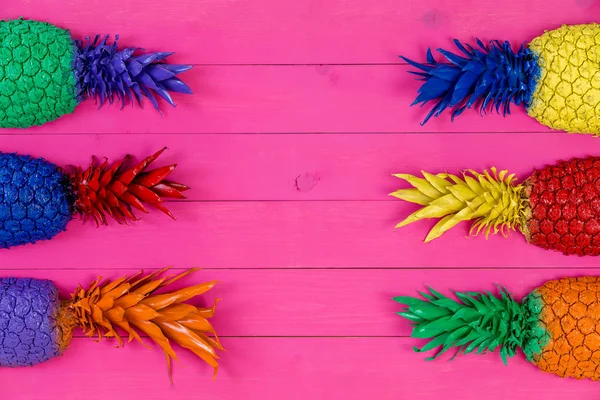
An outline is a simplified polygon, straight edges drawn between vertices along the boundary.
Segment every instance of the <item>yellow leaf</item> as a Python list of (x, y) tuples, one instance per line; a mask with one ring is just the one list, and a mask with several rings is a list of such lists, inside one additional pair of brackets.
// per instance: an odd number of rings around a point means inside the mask
[(416, 177), (408, 174), (395, 174), (394, 176), (405, 180), (414, 187), (421, 192), (429, 197), (434, 198), (438, 198), (442, 193), (440, 192), (426, 180), (421, 178)]
[(440, 192), (444, 194), (448, 193), (447, 187), (451, 185), (451, 183), (446, 180), (435, 175), (433, 175), (424, 171), (421, 171), (425, 179), (436, 189)]
[[(451, 222), (453, 215), (448, 215), (440, 220), (431, 230), (428, 234), (425, 240), (426, 243), (431, 241), (439, 237), (446, 231), (461, 221), (457, 221), (452, 224)], [(449, 225), (446, 229), (445, 227), (448, 223)]]
[(392, 196), (405, 201), (422, 205), (427, 205), (433, 200), (421, 192), (417, 189), (401, 189), (389, 194)]
[(472, 191), (479, 195), (483, 194), (484, 192), (483, 188), (482, 187), (479, 182), (472, 177), (470, 176), (465, 175), (464, 177), (467, 184)]
[(451, 187), (449, 187), (450, 192), (459, 200), (463, 202), (469, 201), (473, 199), (478, 195), (473, 191), (466, 185), (455, 185)]
[(407, 225), (413, 222), (420, 220), (420, 219), (417, 215), (420, 210), (415, 212), (410, 215), (405, 219), (399, 223), (395, 226), (396, 229)]
[(456, 198), (452, 193), (450, 193), (431, 202), (429, 206), (438, 207), (441, 209), (448, 211), (446, 214), (450, 212), (455, 212), (465, 207), (465, 203)]

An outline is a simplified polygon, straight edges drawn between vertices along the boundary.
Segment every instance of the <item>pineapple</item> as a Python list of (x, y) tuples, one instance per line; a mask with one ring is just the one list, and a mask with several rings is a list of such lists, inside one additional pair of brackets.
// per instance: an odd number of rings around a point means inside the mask
[(0, 128), (24, 128), (45, 124), (73, 111), (79, 103), (89, 98), (98, 99), (101, 107), (105, 102), (121, 101), (123, 108), (128, 101), (133, 104), (134, 98), (141, 105), (142, 96), (148, 98), (155, 108), (160, 110), (154, 93), (174, 106), (169, 92), (192, 94), (190, 88), (175, 76), (192, 68), (186, 65), (172, 65), (164, 62), (172, 53), (159, 52), (135, 55), (137, 48), (117, 49), (118, 35), (112, 44), (108, 44), (108, 36), (101, 39), (98, 35), (92, 41), (89, 37), (85, 41), (73, 40), (68, 31), (44, 22), (20, 19), (4, 21), (0, 20)]
[(423, 64), (401, 57), (412, 66), (418, 68), (422, 72), (411, 72), (426, 81), (419, 90), (419, 94), (413, 104), (425, 104), (431, 101), (435, 103), (423, 121), (423, 125), (433, 116), (438, 116), (446, 109), (452, 109), (452, 119), (464, 112), (466, 108), (477, 107), (483, 114), (487, 109), (510, 114), (510, 103), (525, 107), (528, 114), (550, 128), (570, 132), (600, 134), (600, 24), (591, 24), (564, 26), (556, 30), (548, 31), (514, 53), (508, 42), (493, 41), (487, 46), (477, 39), (477, 47), (466, 46), (455, 40), (455, 44), (462, 54), (458, 55), (442, 49), (438, 50), (451, 64), (438, 63), (429, 49), (427, 53), (427, 63)]
[(69, 344), (75, 328), (82, 328), (88, 337), (113, 338), (123, 347), (123, 339), (117, 328), (127, 333), (130, 341), (135, 339), (143, 343), (140, 334), (148, 335), (164, 352), (170, 374), (171, 368), (171, 359), (177, 360), (176, 354), (170, 344), (175, 343), (191, 351), (213, 368), (216, 376), (218, 368), (216, 349), (223, 350), (214, 329), (208, 320), (214, 316), (216, 303), (210, 308), (200, 308), (187, 303), (187, 301), (210, 290), (217, 282), (213, 281), (155, 295), (156, 290), (164, 288), (195, 271), (191, 269), (173, 277), (162, 277), (165, 269), (144, 276), (136, 275), (123, 277), (111, 282), (102, 282), (100, 277), (86, 288), (78, 287), (69, 300), (60, 298), (58, 289), (52, 281), (27, 278), (0, 278), (0, 363), (0, 367), (14, 367), (31, 366), (51, 359), (62, 354)]
[(150, 204), (173, 218), (175, 218), (162, 202), (164, 198), (184, 199), (183, 192), (189, 189), (187, 186), (166, 180), (176, 166), (172, 165), (149, 170), (150, 166), (166, 148), (164, 148), (131, 167), (126, 167), (127, 157), (109, 166), (106, 160), (99, 164), (93, 159), (88, 168), (75, 167), (61, 168), (43, 159), (10, 153), (0, 153), (0, 249), (50, 239), (65, 229), (69, 221), (77, 214), (84, 220), (93, 219), (97, 225), (102, 224), (107, 225), (109, 216), (121, 224), (136, 219), (132, 209), (147, 212), (144, 203)]
[(587, 157), (563, 161), (536, 171), (522, 183), (517, 183), (514, 174), (492, 168), (481, 173), (469, 170), (459, 176), (446, 173), (434, 175), (422, 171), (423, 178), (405, 174), (394, 175), (408, 182), (414, 188), (397, 190), (389, 195), (424, 206), (398, 224), (398, 228), (422, 219), (440, 219), (427, 235), (425, 243), (435, 239), (462, 221), (473, 221), (470, 232), (477, 234), (484, 230), (486, 237), (491, 233), (501, 233), (505, 235), (507, 230), (517, 229), (523, 233), (527, 242), (545, 249), (556, 250), (569, 255), (600, 255), (600, 157)]
[(527, 359), (543, 371), (563, 377), (600, 379), (600, 277), (581, 277), (549, 281), (534, 290), (519, 303), (502, 288), (498, 297), (490, 293), (457, 292), (458, 302), (431, 289), (429, 293), (422, 293), (424, 299), (408, 297), (395, 297), (395, 301), (406, 305), (406, 309), (398, 314), (413, 322), (412, 338), (432, 339), (423, 348), (413, 348), (418, 352), (439, 348), (439, 352), (428, 360), (434, 359), (453, 347), (460, 353), (480, 353), (499, 349), (502, 360), (507, 364), (507, 358), (514, 356), (520, 347)]

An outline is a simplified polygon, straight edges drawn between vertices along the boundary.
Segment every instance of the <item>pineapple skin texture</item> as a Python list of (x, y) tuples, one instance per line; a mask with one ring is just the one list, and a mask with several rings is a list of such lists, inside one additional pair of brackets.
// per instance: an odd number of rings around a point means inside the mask
[(75, 47), (68, 31), (43, 22), (18, 19), (17, 20), (0, 21), (0, 128), (22, 128), (41, 125), (73, 112), (78, 103), (76, 79), (73, 67), (75, 53)]
[(57, 288), (51, 281), (27, 278), (0, 278), (0, 367), (18, 367), (34, 365), (48, 360), (61, 354), (60, 338), (61, 329), (57, 323), (57, 316), (60, 304)]
[(589, 255), (596, 256), (600, 255), (600, 157), (574, 158), (568, 161), (561, 161), (555, 164), (536, 171), (526, 180), (524, 193), (528, 206), (525, 235), (530, 243), (545, 249), (556, 250), (568, 255), (576, 254), (580, 256)]
[(72, 218), (71, 209), (73, 200), (69, 190), (69, 182), (67, 177), (53, 164), (43, 159), (37, 159), (27, 156), (0, 152), (0, 249), (50, 239), (66, 229), (66, 225)]
[(600, 134), (600, 24), (591, 24), (564, 26), (556, 30), (548, 31), (531, 42), (528, 47), (538, 56), (541, 73), (538, 83), (527, 112), (541, 123), (551, 128), (576, 133)]
[(578, 379), (588, 378), (600, 381), (600, 277), (581, 277), (549, 281), (534, 291), (533, 295), (539, 297), (544, 305), (539, 318), (541, 324), (550, 335), (550, 339), (541, 353), (532, 360), (541, 370), (563, 377), (570, 377)]

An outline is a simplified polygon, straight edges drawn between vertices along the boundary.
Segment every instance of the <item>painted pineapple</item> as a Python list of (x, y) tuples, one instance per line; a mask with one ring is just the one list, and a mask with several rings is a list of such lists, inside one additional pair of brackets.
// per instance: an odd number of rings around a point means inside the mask
[(420, 352), (439, 348), (439, 352), (428, 360), (434, 359), (453, 347), (460, 353), (480, 353), (499, 349), (502, 360), (507, 364), (507, 358), (514, 356), (520, 347), (527, 359), (543, 371), (566, 377), (600, 379), (600, 277), (581, 277), (549, 281), (534, 290), (519, 303), (502, 288), (498, 297), (490, 293), (456, 293), (459, 302), (430, 289), (430, 293), (422, 293), (424, 299), (408, 297), (395, 297), (395, 301), (406, 305), (406, 310), (398, 314), (413, 322), (412, 338), (432, 339), (423, 347), (414, 350)]
[(498, 172), (495, 168), (481, 173), (470, 170), (459, 176), (446, 173), (434, 175), (422, 171), (423, 179), (407, 174), (395, 174), (412, 185), (413, 189), (400, 189), (390, 194), (394, 197), (424, 206), (398, 224), (397, 228), (422, 219), (440, 219), (427, 235), (425, 243), (435, 239), (462, 221), (473, 221), (470, 232), (500, 233), (505, 234), (506, 229), (520, 229), (528, 242), (545, 249), (558, 250), (565, 254), (590, 255), (600, 255), (600, 157), (565, 160), (536, 171), (523, 183), (517, 184), (514, 174), (508, 175), (507, 171)]
[(140, 334), (148, 335), (164, 352), (170, 373), (172, 359), (178, 359), (170, 344), (175, 343), (191, 351), (211, 366), (216, 374), (218, 367), (216, 349), (223, 350), (214, 329), (208, 320), (214, 315), (216, 304), (209, 308), (200, 308), (185, 302), (210, 290), (217, 282), (204, 283), (160, 294), (154, 294), (158, 290), (166, 287), (196, 270), (191, 269), (173, 277), (161, 277), (165, 269), (143, 276), (139, 274), (103, 283), (100, 277), (87, 288), (79, 287), (68, 300), (60, 298), (57, 287), (52, 281), (27, 278), (0, 278), (0, 367), (14, 367), (31, 366), (61, 355), (70, 343), (75, 328), (82, 328), (87, 336), (102, 338), (114, 338), (123, 346), (122, 332), (128, 333), (129, 341), (135, 339), (143, 343)]
[(438, 50), (451, 64), (438, 63), (429, 49), (427, 53), (427, 63), (423, 64), (401, 57), (422, 72), (411, 72), (419, 76), (426, 82), (420, 87), (418, 96), (412, 105), (431, 101), (435, 103), (424, 120), (423, 125), (433, 116), (439, 116), (445, 109), (451, 109), (453, 118), (472, 107), (479, 108), (482, 113), (489, 109), (510, 113), (510, 103), (525, 107), (528, 114), (550, 128), (571, 132), (600, 134), (600, 25), (593, 23), (583, 25), (565, 26), (545, 33), (514, 53), (509, 43), (492, 42), (488, 47), (477, 39), (477, 47), (466, 46), (455, 40), (456, 45), (462, 54), (455, 54), (442, 49)]
[(176, 166), (172, 165), (149, 170), (150, 166), (165, 149), (164, 148), (131, 167), (126, 166), (127, 157), (111, 165), (105, 160), (100, 165), (93, 160), (88, 168), (72, 167), (63, 169), (44, 159), (9, 153), (0, 153), (0, 249), (50, 239), (64, 230), (75, 214), (84, 219), (93, 219), (97, 224), (107, 224), (110, 217), (120, 223), (136, 219), (132, 209), (147, 212), (144, 203), (155, 207), (174, 218), (162, 202), (164, 198), (184, 199), (182, 192), (190, 188), (186, 186), (166, 180)]
[(143, 97), (148, 98), (155, 108), (159, 109), (155, 94), (174, 106), (169, 92), (191, 93), (190, 88), (176, 76), (192, 66), (168, 64), (164, 62), (172, 53), (159, 52), (135, 55), (137, 48), (117, 49), (118, 35), (112, 44), (107, 43), (107, 37), (96, 36), (94, 40), (81, 41), (72, 39), (68, 31), (44, 22), (20, 19), (0, 22), (0, 128), (23, 128), (45, 124), (73, 111), (79, 103), (89, 98), (98, 99), (101, 107), (105, 102), (121, 101), (123, 108), (127, 102), (133, 103), (135, 99), (140, 105)]

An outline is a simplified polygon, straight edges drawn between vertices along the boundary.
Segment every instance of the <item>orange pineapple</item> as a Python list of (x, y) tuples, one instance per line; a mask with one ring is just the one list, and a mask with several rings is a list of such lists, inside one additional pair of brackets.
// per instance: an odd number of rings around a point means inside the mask
[(218, 368), (216, 349), (223, 350), (215, 331), (209, 320), (214, 315), (216, 303), (211, 307), (203, 308), (191, 305), (187, 301), (210, 290), (218, 282), (214, 281), (165, 292), (161, 290), (196, 270), (191, 269), (174, 276), (162, 277), (165, 269), (143, 276), (137, 274), (103, 283), (99, 277), (86, 288), (79, 286), (72, 295), (70, 300), (60, 299), (57, 288), (52, 281), (26, 278), (0, 278), (0, 303), (2, 307), (0, 320), (0, 367), (15, 367), (35, 365), (62, 354), (69, 344), (75, 328), (81, 327), (88, 336), (102, 338), (115, 338), (121, 347), (124, 341), (123, 332), (127, 334), (129, 343), (134, 339), (143, 343), (141, 335), (146, 335), (163, 350), (170, 374), (171, 368), (171, 359), (178, 359), (171, 345), (175, 343), (189, 350), (212, 367), (216, 376)]
[(456, 292), (457, 301), (430, 289), (430, 293), (422, 293), (424, 299), (397, 296), (394, 300), (407, 306), (400, 315), (412, 321), (414, 326), (411, 337), (431, 339), (424, 347), (414, 349), (419, 352), (440, 348), (439, 352), (428, 360), (434, 359), (451, 348), (456, 348), (458, 353), (481, 353), (498, 349), (505, 364), (508, 357), (514, 356), (520, 347), (527, 359), (543, 371), (563, 377), (586, 378), (600, 381), (600, 277), (580, 277), (549, 281), (534, 290), (519, 303), (502, 288), (498, 297), (488, 293)]

